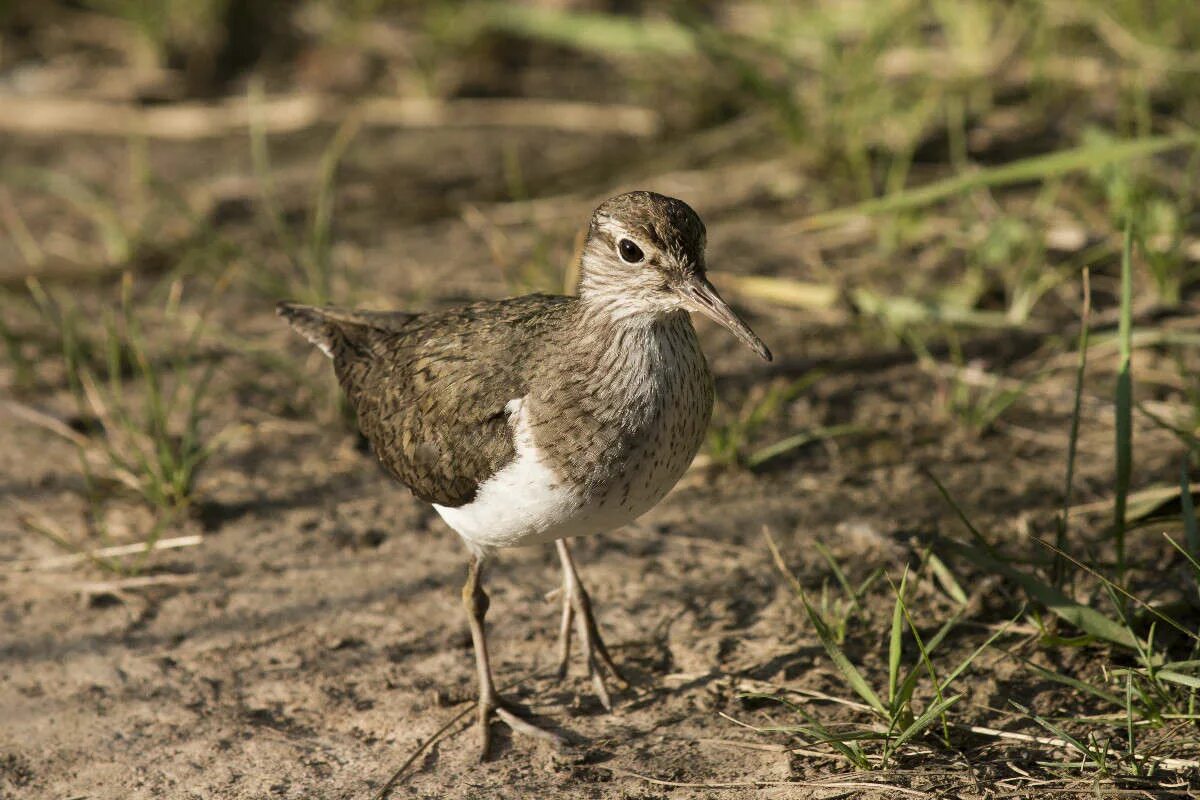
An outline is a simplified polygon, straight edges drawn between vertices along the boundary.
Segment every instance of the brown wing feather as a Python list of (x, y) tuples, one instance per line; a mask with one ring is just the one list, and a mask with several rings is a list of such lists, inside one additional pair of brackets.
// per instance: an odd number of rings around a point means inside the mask
[(356, 410), (359, 426), (387, 471), (425, 501), (453, 507), (472, 501), (479, 485), (515, 457), (505, 404), (527, 394), (527, 375), (546, 331), (571, 306), (572, 298), (531, 295), (499, 301), (481, 302), (445, 312), (416, 315), (382, 312), (354, 312), (281, 304), (279, 314), (332, 357), (339, 382)]

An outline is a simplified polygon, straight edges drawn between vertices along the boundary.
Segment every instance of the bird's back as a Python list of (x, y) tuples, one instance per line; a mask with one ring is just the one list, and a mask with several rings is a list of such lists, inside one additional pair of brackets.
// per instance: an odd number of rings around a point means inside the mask
[(563, 296), (530, 295), (505, 300), (479, 302), (447, 311), (423, 314), (348, 311), (282, 303), (278, 313), (333, 359), (338, 380), (356, 412), (359, 425), (385, 469), (422, 499), (449, 508), (471, 502), (479, 486), (515, 456), (505, 405), (526, 394), (530, 363), (538, 357), (546, 331), (558, 325), (577, 300)]

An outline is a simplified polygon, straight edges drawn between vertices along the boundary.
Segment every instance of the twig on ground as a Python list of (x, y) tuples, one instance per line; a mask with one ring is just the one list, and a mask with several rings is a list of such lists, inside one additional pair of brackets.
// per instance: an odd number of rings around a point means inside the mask
[[(449, 733), (461, 719), (474, 711), (478, 704), (477, 700), (469, 703), (465, 708), (455, 715), (436, 731), (427, 739), (420, 743), (410, 755), (392, 774), (379, 791), (372, 796), (373, 800), (385, 800), (399, 784), (413, 763), (427, 750), (434, 744), (451, 734)], [(503, 692), (527, 680), (545, 676), (538, 673), (531, 672), (511, 682), (500, 687), (499, 691)]]
[(378, 793), (374, 795), (374, 800), (385, 800), (399, 783), (409, 768), (427, 749), (447, 735), (450, 730), (463, 718), (473, 712), (476, 707), (477, 701), (455, 715), (432, 735), (421, 743), (389, 778)]

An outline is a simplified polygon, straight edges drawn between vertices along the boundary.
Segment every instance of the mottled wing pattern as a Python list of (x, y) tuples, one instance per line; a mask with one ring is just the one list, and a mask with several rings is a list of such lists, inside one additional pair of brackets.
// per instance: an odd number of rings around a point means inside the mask
[(386, 470), (423, 500), (453, 508), (473, 500), (478, 486), (515, 456), (504, 405), (527, 392), (527, 373), (545, 334), (569, 308), (572, 298), (531, 295), (507, 300), (481, 302), (444, 312), (414, 315), (379, 312), (350, 312), (281, 305), (280, 313), (333, 358), (338, 379), (356, 411), (360, 427)]

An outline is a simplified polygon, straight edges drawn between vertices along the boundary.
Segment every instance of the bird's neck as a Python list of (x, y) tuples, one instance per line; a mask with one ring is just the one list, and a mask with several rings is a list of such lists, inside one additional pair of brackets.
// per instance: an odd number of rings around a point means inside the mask
[(648, 326), (672, 309), (648, 301), (643, 295), (618, 281), (605, 279), (593, 269), (584, 273), (579, 286), (579, 304), (581, 312), (592, 322), (602, 325), (625, 324), (635, 326)]
[(582, 285), (578, 305), (577, 324), (582, 327), (613, 331), (650, 329), (674, 316), (677, 310), (651, 304), (627, 291), (596, 287), (587, 292)]
[(573, 375), (573, 379), (590, 386), (596, 393), (612, 397), (615, 401), (655, 389), (657, 385), (679, 371), (696, 368), (694, 361), (703, 359), (690, 317), (681, 309), (669, 311), (634, 310), (626, 306), (592, 302), (581, 298), (571, 324), (564, 326), (562, 339), (558, 343), (562, 363)]

